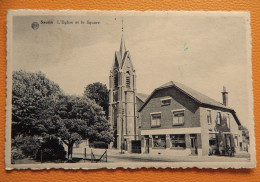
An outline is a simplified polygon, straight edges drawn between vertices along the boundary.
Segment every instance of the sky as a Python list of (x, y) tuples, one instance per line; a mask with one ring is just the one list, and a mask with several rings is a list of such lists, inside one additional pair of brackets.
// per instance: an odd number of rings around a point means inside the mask
[[(246, 27), (248, 19), (242, 16), (228, 16), (224, 14), (219, 16), (192, 14), (179, 14), (159, 16), (151, 16), (147, 15), (141, 16), (123, 14), (124, 24), (124, 36), (126, 47), (130, 52), (137, 77), (137, 92), (149, 94), (156, 88), (171, 80), (182, 83), (222, 103), (221, 91), (224, 85), (228, 89), (229, 106), (235, 109), (240, 120), (246, 127), (250, 117), (249, 113), (252, 106), (250, 100), (252, 96), (251, 90), (252, 86), (251, 75), (251, 61), (247, 55), (251, 50), (247, 47), (250, 43)], [(12, 65), (14, 70), (24, 70), (32, 72), (42, 71), (50, 79), (58, 84), (65, 93), (70, 94), (82, 95), (86, 86), (95, 82), (101, 82), (108, 85), (109, 79), (109, 73), (112, 66), (115, 52), (119, 50), (122, 33), (122, 15), (93, 16), (87, 14), (83, 16), (78, 15), (72, 16), (18, 16), (13, 19)], [(57, 24), (57, 20), (73, 21), (73, 24)], [(35, 31), (31, 26), (32, 22), (39, 22), (39, 28)], [(41, 24), (41, 21), (53, 21), (53, 24)], [(87, 22), (101, 22), (98, 24), (87, 24)], [(74, 23), (80, 21), (79, 25)]]

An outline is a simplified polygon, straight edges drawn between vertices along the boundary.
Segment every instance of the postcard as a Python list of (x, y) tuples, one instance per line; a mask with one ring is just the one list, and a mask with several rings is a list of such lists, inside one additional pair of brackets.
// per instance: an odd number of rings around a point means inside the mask
[(36, 10), (9, 10), (7, 16), (7, 83), (5, 160), (6, 170), (17, 169), (43, 169), (60, 168), (64, 169), (169, 168), (254, 168), (256, 164), (253, 106), (252, 71), (251, 57), (252, 51), (251, 40), (250, 13), (243, 11), (147, 11), (143, 12), (127, 11)]

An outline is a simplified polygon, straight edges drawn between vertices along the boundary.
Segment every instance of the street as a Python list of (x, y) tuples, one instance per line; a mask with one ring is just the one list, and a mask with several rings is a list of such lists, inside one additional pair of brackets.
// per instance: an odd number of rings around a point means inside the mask
[[(248, 162), (250, 161), (250, 157), (248, 153), (246, 152), (240, 152), (233, 157), (223, 156), (174, 156), (155, 154), (144, 154), (128, 153), (126, 152), (122, 154), (121, 155), (120, 150), (111, 149), (107, 149), (107, 162), (109, 163), (124, 162)], [(96, 159), (99, 159), (105, 151), (105, 149), (92, 149), (92, 151)], [(73, 153), (73, 158), (84, 158), (84, 152), (80, 152), (79, 150), (75, 150)], [(91, 161), (91, 149), (87, 149), (87, 161)], [(82, 160), (79, 162), (87, 162), (83, 160)], [(103, 157), (102, 162), (105, 160)]]

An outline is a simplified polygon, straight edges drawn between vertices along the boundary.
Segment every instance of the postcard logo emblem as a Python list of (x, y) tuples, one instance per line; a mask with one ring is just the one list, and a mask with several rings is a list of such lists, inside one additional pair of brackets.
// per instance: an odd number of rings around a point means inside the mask
[(39, 27), (39, 23), (37, 22), (33, 22), (31, 26), (32, 26), (32, 29), (37, 30)]

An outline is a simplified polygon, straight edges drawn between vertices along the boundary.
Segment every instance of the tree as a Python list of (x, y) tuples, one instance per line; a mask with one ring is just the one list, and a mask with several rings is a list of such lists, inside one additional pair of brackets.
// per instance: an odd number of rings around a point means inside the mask
[(68, 149), (68, 159), (72, 159), (73, 147), (74, 143), (77, 142), (79, 143), (82, 139), (87, 139), (90, 141), (104, 141), (108, 143), (112, 141), (112, 133), (109, 122), (106, 120), (104, 112), (101, 107), (97, 105), (94, 101), (86, 97), (68, 96), (59, 96), (55, 108), (55, 113), (59, 118), (56, 124), (56, 135), (67, 145)]
[(58, 138), (54, 137), (50, 137), (45, 139), (44, 143), (42, 143), (41, 147), (36, 154), (36, 159), (42, 161), (58, 161), (56, 160), (62, 161), (66, 159), (66, 152), (65, 152), (63, 143)]
[(37, 152), (49, 136), (54, 133), (55, 125), (54, 109), (55, 103), (55, 97), (62, 93), (62, 92), (58, 85), (46, 78), (44, 74), (40, 72), (36, 73), (32, 73), (24, 71), (13, 71), (12, 94), (12, 158), (13, 160), (25, 157), (35, 157)]
[(95, 100), (96, 103), (102, 107), (105, 112), (107, 118), (108, 118), (109, 102), (109, 92), (106, 85), (99, 82), (95, 82), (95, 83), (87, 85), (84, 92), (83, 96), (87, 97), (93, 100)]
[[(40, 73), (30, 73), (23, 71), (17, 71), (13, 73), (13, 80), (12, 113), (12, 138), (16, 139), (13, 146), (21, 150), (26, 153), (31, 153), (30, 148), (26, 148), (26, 137), (33, 137), (31, 144), (34, 145), (35, 141), (41, 140), (39, 147), (37, 142), (37, 149), (32, 149), (35, 151), (41, 147), (41, 151), (44, 142), (48, 144), (48, 139), (53, 138), (54, 140), (59, 139), (63, 141), (68, 147), (68, 160), (72, 155), (72, 150), (74, 142), (80, 142), (81, 139), (88, 139), (91, 141), (104, 141), (108, 143), (112, 141), (112, 134), (110, 130), (110, 126), (105, 116), (105, 113), (101, 106), (97, 105), (95, 101), (86, 97), (66, 96), (61, 90), (58, 85), (46, 78), (44, 74)], [(21, 156), (19, 152), (14, 153), (17, 157)], [(59, 142), (52, 142), (57, 144)]]
[(35, 157), (35, 156), (37, 152), (40, 148), (41, 144), (38, 138), (39, 137), (32, 136), (28, 136), (18, 135), (20, 136), (16, 136), (13, 140), (12, 138), (12, 151), (11, 155), (12, 159), (12, 163), (14, 163), (14, 160), (21, 159), (25, 157)]
[(52, 117), (54, 113), (53, 106), (54, 108), (54, 100), (57, 95), (62, 94), (62, 92), (59, 86), (53, 82), (46, 78), (44, 74), (40, 72), (36, 73), (31, 73), (23, 71), (15, 71), (13, 73), (12, 96), (12, 138), (15, 138), (15, 136), (20, 135), (27, 136), (42, 135), (43, 132), (47, 132), (46, 128), (44, 128), (44, 123), (52, 121)]

